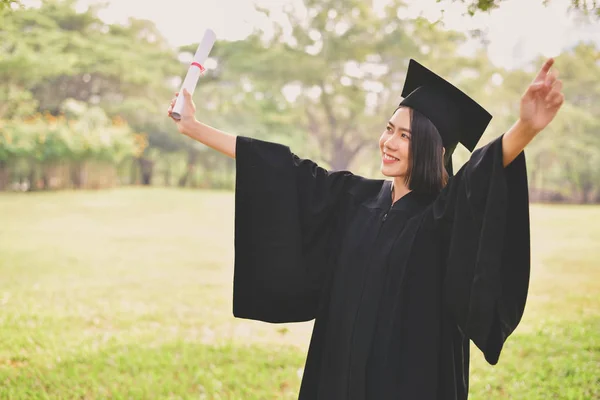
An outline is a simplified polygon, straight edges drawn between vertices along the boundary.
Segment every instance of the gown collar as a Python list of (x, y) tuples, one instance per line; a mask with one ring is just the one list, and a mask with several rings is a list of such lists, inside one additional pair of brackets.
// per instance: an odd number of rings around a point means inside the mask
[(385, 180), (379, 193), (376, 200), (377, 207), (380, 208), (391, 211), (406, 211), (410, 212), (417, 211), (424, 208), (431, 203), (432, 199), (431, 196), (424, 196), (412, 191), (406, 194), (392, 204), (392, 181)]

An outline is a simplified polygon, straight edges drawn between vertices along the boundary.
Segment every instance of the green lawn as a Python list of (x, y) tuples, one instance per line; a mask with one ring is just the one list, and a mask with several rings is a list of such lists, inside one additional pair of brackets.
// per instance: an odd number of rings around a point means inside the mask
[[(274, 325), (234, 319), (231, 312), (233, 245), (233, 193), (134, 188), (111, 191), (14, 194), (0, 194), (0, 399), (200, 398), (211, 399), (296, 399), (311, 324)], [(536, 205), (532, 207), (532, 232), (533, 266), (530, 296), (523, 322), (508, 342), (497, 366), (492, 367), (474, 350), (471, 399), (600, 399), (600, 207)]]

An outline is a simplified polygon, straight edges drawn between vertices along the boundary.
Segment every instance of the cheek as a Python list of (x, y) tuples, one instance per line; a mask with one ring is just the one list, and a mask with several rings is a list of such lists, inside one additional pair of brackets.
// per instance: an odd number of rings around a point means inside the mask
[(410, 163), (409, 152), (410, 154), (409, 149), (410, 147), (408, 143), (403, 142), (402, 146), (399, 149), (399, 155), (402, 157), (400, 165), (401, 170), (405, 173), (408, 171)]
[(404, 160), (409, 161), (410, 149), (410, 142), (408, 141), (404, 141), (402, 145), (400, 150)]

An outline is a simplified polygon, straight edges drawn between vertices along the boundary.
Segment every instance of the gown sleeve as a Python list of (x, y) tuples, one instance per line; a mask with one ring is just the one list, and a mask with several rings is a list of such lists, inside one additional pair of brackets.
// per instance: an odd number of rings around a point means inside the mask
[(487, 362), (493, 365), (497, 363), (504, 343), (519, 323), (523, 314), (528, 291), (530, 272), (530, 245), (528, 188), (525, 157), (523, 152), (507, 167), (503, 167), (502, 136), (489, 144), (475, 151), (470, 159), (452, 179), (433, 204), (433, 218), (441, 237), (445, 269), (443, 288), (445, 305), (450, 311), (463, 334), (470, 338), (483, 353)]
[(341, 204), (345, 190), (353, 175), (345, 171), (330, 173), (313, 162), (296, 156), (285, 146), (238, 135), (236, 146), (236, 175), (234, 245), (235, 249), (233, 295), (233, 314), (237, 317), (276, 323), (308, 321), (315, 317), (324, 280), (326, 279), (331, 256), (338, 218), (342, 210)]

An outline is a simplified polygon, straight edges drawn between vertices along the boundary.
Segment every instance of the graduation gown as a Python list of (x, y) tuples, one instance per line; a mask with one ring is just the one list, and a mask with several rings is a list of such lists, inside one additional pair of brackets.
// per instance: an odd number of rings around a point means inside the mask
[(491, 365), (497, 363), (504, 342), (517, 326), (524, 311), (530, 272), (528, 196), (525, 158), (523, 152), (507, 168), (502, 167), (502, 137), (474, 152), (469, 160), (436, 197), (411, 192), (392, 204), (391, 181), (361, 178), (347, 171), (329, 172), (309, 160), (299, 158), (285, 146), (241, 136), (236, 140), (235, 261), (233, 289), (233, 312), (236, 317), (278, 323), (315, 320), (300, 391), (299, 399), (354, 399), (466, 399), (468, 394), (469, 358), (469, 341), (473, 341)]

